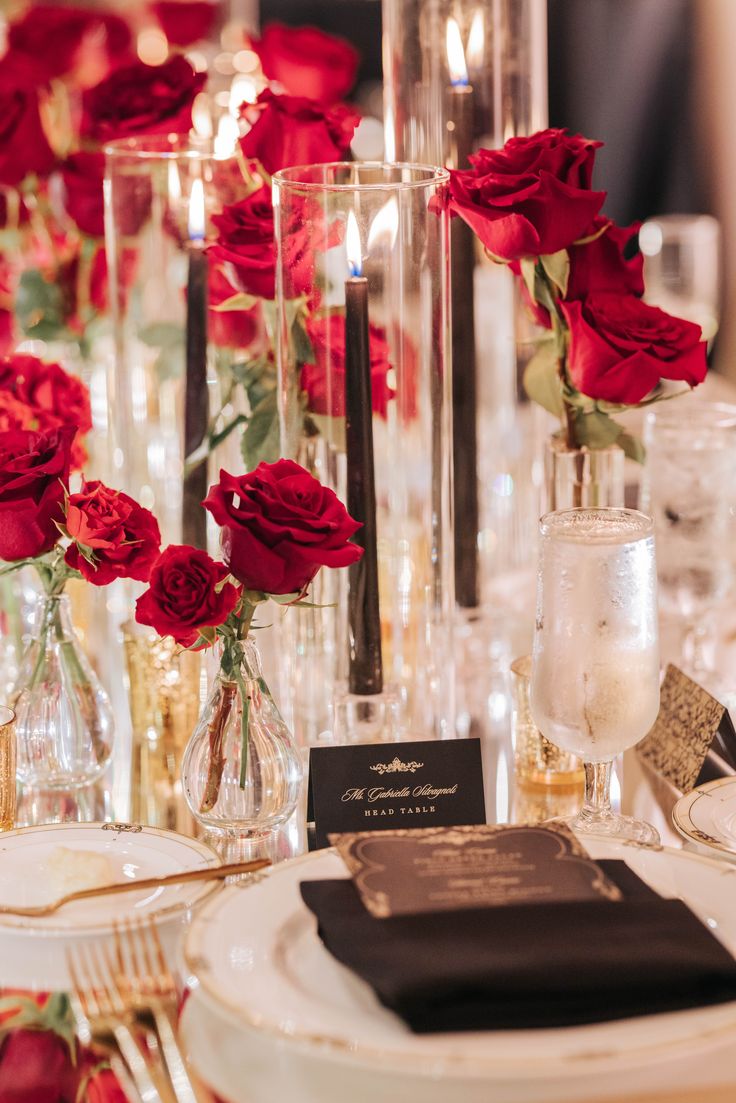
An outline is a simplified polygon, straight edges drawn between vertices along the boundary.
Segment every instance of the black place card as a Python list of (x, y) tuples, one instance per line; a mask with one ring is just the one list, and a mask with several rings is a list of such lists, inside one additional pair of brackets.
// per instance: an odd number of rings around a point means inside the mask
[(620, 901), (623, 895), (564, 824), (551, 824), (543, 826), (483, 825), (338, 835), (330, 837), (349, 869), (365, 907), (376, 918), (419, 913), (526, 904), (543, 904), (595, 899)]
[(659, 714), (652, 729), (637, 746), (637, 753), (647, 766), (683, 795), (706, 781), (736, 773), (736, 732), (727, 709), (715, 698), (671, 663), (667, 668), (661, 689)]
[(310, 752), (308, 820), (315, 823), (316, 848), (327, 847), (330, 833), (486, 823), (480, 741), (471, 739), (435, 740), (312, 748)]

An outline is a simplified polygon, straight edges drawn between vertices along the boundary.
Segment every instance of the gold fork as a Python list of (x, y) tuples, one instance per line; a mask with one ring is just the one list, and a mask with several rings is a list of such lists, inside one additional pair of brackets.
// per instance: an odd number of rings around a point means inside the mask
[(48, 904), (23, 906), (0, 905), (0, 915), (16, 915), (20, 917), (42, 917), (52, 914), (65, 905), (71, 902), (130, 891), (138, 891), (197, 881), (220, 880), (231, 876), (256, 872), (271, 864), (269, 859), (257, 859), (249, 861), (182, 871), (175, 874), (98, 886), (69, 893)]
[(128, 1010), (145, 1022), (152, 1020), (155, 1026), (164, 1062), (166, 1066), (177, 1103), (204, 1103), (211, 1100), (211, 1095), (194, 1082), (188, 1070), (176, 1036), (176, 1025), (179, 1001), (175, 980), (168, 966), (155, 924), (152, 920), (145, 924), (134, 924), (125, 919), (122, 924), (115, 924), (116, 984)]
[(83, 1041), (96, 1040), (107, 1042), (114, 1041), (130, 1073), (142, 1103), (162, 1103), (161, 1096), (152, 1078), (148, 1064), (129, 1027), (133, 1019), (112, 978), (111, 962), (106, 951), (98, 952), (97, 947), (89, 943), (67, 951), (67, 962), (73, 988), (70, 997)]

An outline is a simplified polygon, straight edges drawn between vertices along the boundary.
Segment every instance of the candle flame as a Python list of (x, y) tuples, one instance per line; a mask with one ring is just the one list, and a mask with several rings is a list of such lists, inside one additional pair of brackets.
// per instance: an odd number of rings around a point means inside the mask
[(468, 84), (468, 74), (465, 56), (459, 25), (454, 18), (450, 17), (447, 22), (446, 37), (447, 59), (451, 82), (453, 86), (464, 86)]
[(239, 125), (237, 120), (231, 115), (227, 114), (220, 117), (217, 133), (214, 143), (214, 156), (216, 160), (224, 160), (233, 155), (240, 135)]
[(398, 206), (395, 197), (391, 197), (377, 213), (370, 227), (368, 235), (368, 252), (380, 243), (390, 250), (393, 246), (396, 240), (399, 224)]
[(195, 179), (192, 183), (189, 205), (188, 222), (188, 232), (190, 240), (200, 242), (204, 240), (205, 232), (205, 208), (203, 183), (201, 179)]
[(352, 277), (360, 276), (362, 272), (362, 255), (360, 233), (357, 220), (355, 214), (352, 210), (348, 213), (345, 242), (346, 240), (346, 251), (349, 270)]
[(168, 190), (169, 202), (175, 204), (181, 199), (181, 184), (179, 174), (179, 169), (176, 161), (172, 160), (168, 164)]
[(472, 19), (467, 45), (466, 58), (467, 66), (471, 69), (479, 69), (483, 63), (485, 43), (484, 16), (482, 8), (477, 8)]

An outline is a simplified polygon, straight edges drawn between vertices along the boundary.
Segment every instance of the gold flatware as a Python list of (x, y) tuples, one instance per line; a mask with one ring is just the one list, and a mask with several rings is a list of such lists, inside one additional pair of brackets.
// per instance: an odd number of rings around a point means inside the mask
[(258, 859), (245, 862), (241, 862), (184, 871), (179, 873), (99, 886), (70, 893), (48, 904), (24, 907), (20, 906), (0, 905), (0, 915), (16, 915), (22, 917), (42, 917), (52, 914), (70, 902), (129, 891), (138, 891), (197, 881), (217, 880), (240, 874), (253, 873), (271, 864), (269, 859)]
[(177, 1103), (203, 1103), (212, 1099), (209, 1092), (199, 1086), (189, 1071), (179, 1045), (176, 1030), (179, 1001), (175, 980), (168, 966), (155, 924), (149, 919), (148, 924), (136, 924), (126, 921), (121, 925), (115, 924), (115, 968), (114, 977), (119, 993), (127, 1008), (143, 1025), (155, 1027), (163, 1062)]
[(142, 1103), (162, 1103), (162, 1097), (151, 1074), (151, 1070), (131, 1030), (134, 1019), (120, 995), (112, 976), (111, 963), (105, 952), (101, 957), (92, 943), (67, 952), (67, 962), (72, 985), (70, 999), (82, 1042), (96, 1041), (115, 1044), (129, 1072)]

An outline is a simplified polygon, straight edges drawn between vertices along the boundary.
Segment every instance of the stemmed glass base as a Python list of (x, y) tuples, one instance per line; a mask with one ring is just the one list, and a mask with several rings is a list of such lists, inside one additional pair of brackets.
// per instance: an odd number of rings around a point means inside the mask
[(612, 810), (610, 800), (610, 781), (612, 766), (612, 761), (600, 763), (585, 763), (585, 794), (583, 807), (578, 815), (568, 822), (570, 828), (578, 834), (595, 835), (635, 842), (642, 845), (659, 846), (661, 841), (657, 830), (649, 823), (616, 813)]

